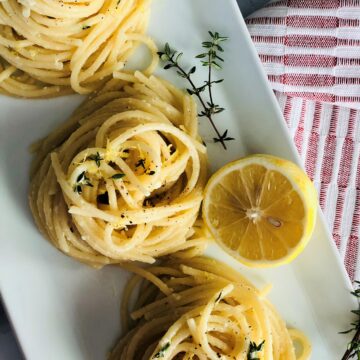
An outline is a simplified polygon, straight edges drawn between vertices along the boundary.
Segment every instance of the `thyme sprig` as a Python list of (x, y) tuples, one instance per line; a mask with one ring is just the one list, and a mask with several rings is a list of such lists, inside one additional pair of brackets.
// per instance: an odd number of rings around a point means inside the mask
[(99, 166), (100, 168), (100, 164), (101, 160), (104, 160), (99, 153), (100, 152), (96, 152), (96, 154), (92, 154), (87, 157), (90, 160), (96, 161), (95, 162), (98, 168)]
[(256, 343), (251, 341), (249, 347), (249, 348), (247, 356), (247, 360), (260, 360), (260, 358), (258, 356), (257, 358), (258, 352), (262, 351), (265, 341), (264, 339), (262, 342), (257, 345)]
[[(228, 39), (228, 37), (220, 36), (218, 32), (213, 32), (209, 31), (210, 41), (203, 41), (202, 46), (206, 51), (196, 56), (196, 58), (201, 59), (202, 66), (208, 67), (208, 77), (202, 86), (196, 86), (191, 76), (196, 72), (196, 66), (192, 66), (188, 71), (179, 62), (183, 54), (183, 53), (172, 49), (168, 43), (165, 44), (163, 51), (157, 53), (164, 64), (164, 69), (167, 70), (172, 68), (176, 69), (177, 74), (188, 81), (191, 87), (186, 89), (189, 94), (197, 97), (203, 108), (198, 115), (200, 117), (207, 117), (217, 136), (213, 138), (214, 142), (220, 142), (224, 149), (227, 149), (225, 142), (235, 139), (227, 135), (228, 129), (221, 135), (214, 122), (213, 116), (225, 110), (224, 108), (214, 102), (212, 90), (214, 84), (222, 83), (224, 79), (214, 80), (212, 78), (212, 73), (213, 69), (218, 70), (222, 68), (221, 64), (225, 60), (218, 54), (224, 51), (220, 44)], [(208, 90), (209, 101), (206, 101), (203, 96), (206, 89)]]
[[(225, 110), (225, 109), (214, 103), (212, 93), (212, 83), (222, 83), (223, 79), (212, 81), (212, 69), (220, 70), (222, 68), (220, 62), (224, 62), (224, 59), (219, 56), (217, 52), (222, 52), (224, 51), (220, 44), (222, 42), (227, 40), (229, 38), (220, 36), (218, 32), (213, 33), (209, 31), (212, 41), (206, 41), (202, 43), (203, 48), (208, 50), (207, 51), (196, 56), (196, 58), (203, 59), (205, 58), (205, 60), (201, 60), (202, 65), (208, 67), (208, 80), (205, 84), (208, 90), (210, 101), (207, 103), (212, 114), (220, 113)], [(206, 116), (205, 114), (202, 116)]]
[(360, 281), (355, 281), (356, 287), (358, 288), (351, 292), (352, 296), (353, 295), (358, 299), (359, 305), (357, 310), (351, 310), (357, 316), (357, 320), (353, 322), (348, 330), (340, 332), (340, 334), (347, 334), (353, 332), (355, 332), (353, 339), (348, 343), (347, 349), (341, 360), (346, 360), (354, 358), (360, 360)]
[(223, 141), (227, 141), (234, 140), (234, 138), (232, 137), (227, 136), (228, 132), (228, 129), (226, 129), (223, 134), (222, 134), (220, 138), (215, 138), (213, 139), (215, 143), (220, 142), (223, 140)]
[(137, 163), (135, 165), (136, 168), (141, 167), (145, 170), (145, 162), (146, 160), (142, 158), (140, 159), (139, 159)]
[(83, 185), (91, 187), (93, 187), (93, 185), (90, 181), (90, 180), (86, 175), (85, 171), (83, 171), (83, 172), (79, 174), (73, 187), (73, 191), (79, 193), (77, 194), (81, 194), (83, 190), (82, 187)]
[(119, 179), (120, 179), (126, 176), (125, 175), (124, 173), (117, 173), (113, 175), (112, 174), (111, 178), (116, 180)]

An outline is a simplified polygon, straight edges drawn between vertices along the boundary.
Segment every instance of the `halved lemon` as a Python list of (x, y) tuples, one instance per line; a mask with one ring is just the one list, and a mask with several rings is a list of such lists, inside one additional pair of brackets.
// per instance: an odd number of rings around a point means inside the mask
[(291, 262), (304, 249), (310, 238), (315, 225), (317, 206), (317, 198), (316, 191), (311, 181), (299, 167), (290, 161), (268, 155), (259, 154), (246, 157), (228, 164), (216, 172), (210, 179), (205, 189), (205, 194), (202, 208), (203, 220), (219, 245), (226, 251), (248, 266), (257, 267), (272, 267)]

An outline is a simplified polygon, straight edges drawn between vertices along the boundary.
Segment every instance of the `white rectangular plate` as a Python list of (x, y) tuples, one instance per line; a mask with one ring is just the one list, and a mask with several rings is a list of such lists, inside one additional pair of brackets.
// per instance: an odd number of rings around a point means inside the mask
[[(58, 123), (65, 120), (82, 99), (76, 96), (47, 100), (21, 100), (0, 96), (0, 215), (1, 242), (0, 255), (0, 283), (2, 296), (24, 353), (29, 360), (54, 360), (103, 359), (120, 332), (119, 317), (119, 299), (128, 274), (120, 269), (108, 267), (99, 271), (78, 263), (60, 253), (41, 237), (32, 220), (27, 201), (28, 176), (30, 157), (28, 146), (37, 139), (45, 135)], [(222, 131), (228, 128), (235, 141), (229, 143), (229, 150), (224, 152), (219, 145), (209, 143), (213, 135), (206, 119), (201, 119), (201, 132), (208, 144), (209, 161), (213, 171), (229, 161), (250, 153), (267, 153), (284, 157), (299, 163), (299, 159), (288, 133), (276, 102), (262, 69), (235, 0), (187, 0), (177, 1), (155, 0), (153, 6), (149, 32), (160, 47), (167, 41), (178, 50), (184, 50), (183, 60), (190, 66), (194, 64), (193, 57), (201, 51), (201, 42), (206, 39), (208, 29), (230, 37), (226, 45), (224, 69), (218, 75), (226, 80), (216, 88), (215, 100), (227, 109), (215, 120)], [(350, 337), (337, 333), (348, 327), (351, 321), (350, 309), (357, 307), (349, 292), (351, 287), (320, 212), (312, 241), (301, 256), (290, 265), (263, 271), (246, 269), (213, 245), (207, 253), (231, 264), (260, 286), (270, 282), (274, 285), (270, 298), (289, 325), (304, 330), (313, 343), (313, 359), (339, 360)], [(186, 85), (170, 71), (158, 70), (159, 74), (183, 87)], [(199, 81), (205, 79), (205, 69), (198, 68), (196, 76)]]

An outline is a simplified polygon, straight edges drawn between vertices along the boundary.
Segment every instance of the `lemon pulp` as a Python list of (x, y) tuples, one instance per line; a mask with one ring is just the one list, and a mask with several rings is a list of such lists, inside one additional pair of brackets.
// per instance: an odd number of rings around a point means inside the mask
[(302, 251), (309, 239), (314, 228), (317, 204), (317, 196), (313, 185), (305, 173), (294, 164), (286, 160), (267, 155), (254, 155), (231, 163), (222, 168), (211, 177), (205, 190), (205, 196), (203, 204), (203, 215), (205, 222), (218, 243), (227, 251), (246, 264), (252, 266), (274, 266), (291, 261)]

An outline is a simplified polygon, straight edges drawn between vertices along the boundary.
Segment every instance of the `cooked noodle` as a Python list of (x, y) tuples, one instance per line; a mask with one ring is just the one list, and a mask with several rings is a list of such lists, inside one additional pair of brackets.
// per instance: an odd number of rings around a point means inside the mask
[[(311, 347), (305, 335), (294, 329), (287, 329), (286, 325), (272, 305), (265, 297), (267, 291), (259, 291), (246, 279), (233, 269), (218, 261), (204, 257), (196, 257), (191, 259), (170, 260), (145, 269), (129, 269), (139, 274), (131, 279), (122, 298), (122, 312), (124, 336), (118, 343), (109, 356), (109, 360), (166, 359), (195, 359), (206, 360), (231, 359), (292, 360), (299, 359), (304, 360), (310, 357)], [(136, 286), (140, 285), (135, 306), (129, 309), (130, 300)], [(297, 342), (301, 349), (300, 354), (296, 354), (293, 341)], [(254, 344), (261, 350), (253, 352), (251, 358), (249, 353)], [(132, 316), (127, 319), (128, 311)]]
[(133, 74), (117, 74), (127, 80), (112, 79), (102, 92), (84, 103), (67, 122), (34, 146), (36, 154), (33, 164), (30, 191), (30, 203), (33, 215), (40, 230), (55, 246), (68, 255), (95, 266), (101, 266), (108, 263), (134, 260), (151, 263), (158, 257), (178, 251), (196, 254), (205, 247), (205, 234), (201, 228), (195, 231), (193, 226), (197, 218), (206, 176), (206, 149), (198, 135), (196, 106), (192, 98), (165, 81), (153, 76), (147, 77), (139, 72)]
[(46, 0), (2, 0), (0, 4), (0, 91), (10, 95), (31, 98), (57, 96), (73, 92), (84, 94), (100, 89), (113, 73), (122, 69), (130, 55), (138, 44), (143, 43), (149, 48), (152, 56), (151, 62), (144, 73), (149, 74), (153, 71), (157, 63), (156, 47), (152, 40), (144, 35), (149, 18), (149, 0), (96, 0), (90, 1)]

